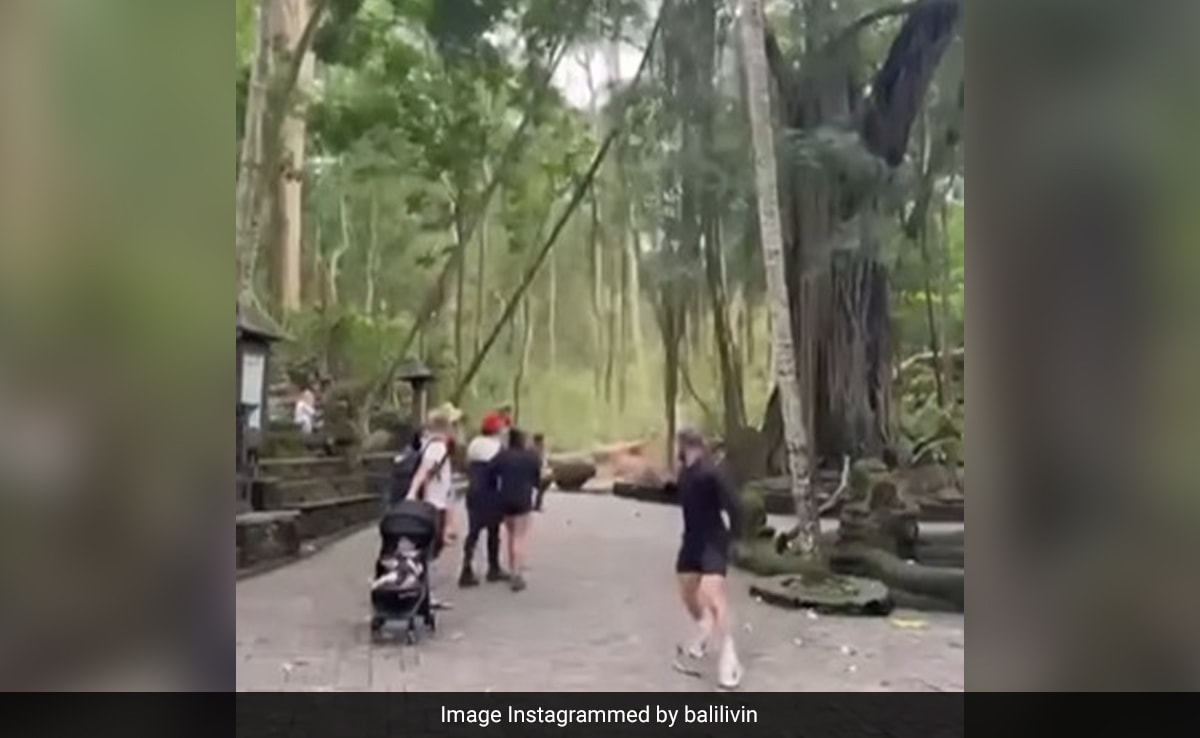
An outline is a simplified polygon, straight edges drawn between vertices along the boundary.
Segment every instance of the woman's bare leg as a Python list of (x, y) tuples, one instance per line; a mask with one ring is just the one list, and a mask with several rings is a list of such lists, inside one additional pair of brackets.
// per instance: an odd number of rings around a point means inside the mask
[(703, 660), (707, 650), (707, 645), (712, 622), (712, 618), (700, 586), (702, 577), (697, 573), (679, 573), (677, 577), (681, 598), (692, 622), (692, 631), (682, 643), (678, 644), (676, 651), (675, 668), (683, 673), (698, 677), (702, 672)]
[(516, 524), (516, 518), (512, 517), (505, 517), (503, 526), (504, 534), (503, 536), (505, 552), (508, 563), (508, 570), (510, 574), (514, 574), (518, 572), (518, 552)]
[(727, 596), (725, 575), (706, 575), (701, 578), (700, 589), (705, 605), (710, 612), (713, 619), (713, 642), (717, 645), (720, 654), (718, 668), (720, 685), (727, 688), (736, 688), (740, 683), (742, 670), (733, 639), (732, 617)]
[(701, 603), (699, 595), (700, 575), (693, 573), (679, 573), (677, 578), (682, 601), (693, 621), (700, 622), (705, 615), (705, 611)]
[(700, 579), (698, 588), (707, 614), (712, 620), (712, 632), (714, 644), (720, 647), (727, 637), (731, 635), (729, 611), (725, 590), (725, 577), (717, 575), (703, 575)]
[(529, 515), (510, 516), (506, 521), (506, 526), (508, 530), (508, 544), (510, 568), (510, 581), (512, 588), (516, 591), (524, 588), (524, 571)]
[(515, 517), (513, 523), (512, 543), (513, 549), (513, 565), (518, 571), (523, 573), (525, 567), (528, 544), (527, 538), (530, 516), (527, 514)]
[(697, 573), (678, 574), (681, 596), (693, 622), (694, 630), (688, 641), (683, 646), (694, 655), (701, 655), (706, 651), (713, 624), (713, 618), (706, 601), (704, 593), (700, 588), (701, 580), (701, 575)]

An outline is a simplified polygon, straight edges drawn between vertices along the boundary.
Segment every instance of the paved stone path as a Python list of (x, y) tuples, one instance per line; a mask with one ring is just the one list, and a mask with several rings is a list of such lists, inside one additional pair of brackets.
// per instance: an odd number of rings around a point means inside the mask
[[(367, 589), (378, 538), (373, 530), (361, 532), (307, 559), (237, 584), (238, 689), (300, 691), (708, 691), (712, 682), (675, 673), (669, 659), (687, 622), (674, 590), (673, 563), (679, 527), (678, 509), (596, 496), (549, 493), (545, 513), (535, 517), (528, 590), (515, 595), (499, 584), (463, 591), (453, 588), (457, 551), (435, 566), (435, 588), (455, 606), (440, 614), (439, 631), (411, 648), (398, 642), (372, 645), (368, 633)], [(746, 667), (745, 691), (961, 691), (964, 677), (963, 618), (959, 615), (898, 613), (893, 619), (815, 617), (754, 602), (747, 592), (748, 577), (736, 573), (731, 579), (740, 648)], [(923, 620), (923, 628), (901, 627), (895, 619)]]

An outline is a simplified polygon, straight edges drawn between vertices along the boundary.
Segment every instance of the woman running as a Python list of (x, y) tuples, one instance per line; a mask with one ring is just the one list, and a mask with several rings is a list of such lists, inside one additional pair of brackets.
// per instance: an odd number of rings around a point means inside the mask
[(509, 581), (511, 589), (515, 592), (525, 589), (524, 568), (527, 551), (527, 538), (534, 495), (541, 473), (540, 456), (532, 449), (527, 447), (525, 434), (519, 429), (511, 428), (509, 432), (509, 444), (496, 458), (496, 466), (499, 477), (499, 510), (504, 519), (509, 568)]
[[(727, 690), (740, 686), (742, 667), (734, 646), (730, 609), (726, 593), (726, 579), (729, 551), (732, 541), (731, 529), (738, 530), (740, 513), (734, 494), (711, 460), (703, 437), (697, 432), (686, 430), (676, 434), (680, 467), (676, 481), (678, 497), (683, 515), (684, 530), (676, 568), (682, 599), (697, 630), (690, 641), (678, 646), (675, 667), (684, 673), (698, 676), (711, 643), (718, 648), (718, 685)], [(722, 513), (729, 517), (728, 526)]]

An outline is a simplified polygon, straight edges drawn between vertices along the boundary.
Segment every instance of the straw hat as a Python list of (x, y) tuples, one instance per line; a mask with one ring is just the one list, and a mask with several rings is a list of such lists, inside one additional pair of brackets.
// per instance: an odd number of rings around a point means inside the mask
[(463, 418), (463, 412), (451, 403), (447, 402), (438, 406), (428, 413), (427, 420), (428, 425), (433, 426), (451, 426), (457, 423)]

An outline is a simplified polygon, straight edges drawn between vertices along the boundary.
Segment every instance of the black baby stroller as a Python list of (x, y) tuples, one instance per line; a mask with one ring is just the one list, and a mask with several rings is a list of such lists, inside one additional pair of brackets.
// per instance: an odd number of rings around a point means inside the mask
[(432, 632), (437, 627), (430, 600), (429, 566), (434, 546), (440, 535), (438, 509), (423, 501), (406, 500), (389, 507), (380, 522), (381, 550), (375, 565), (375, 578), (371, 592), (372, 615), (370, 625), (372, 638), (379, 636), (388, 621), (406, 621), (406, 640), (410, 645), (417, 641), (417, 618), (421, 617)]

